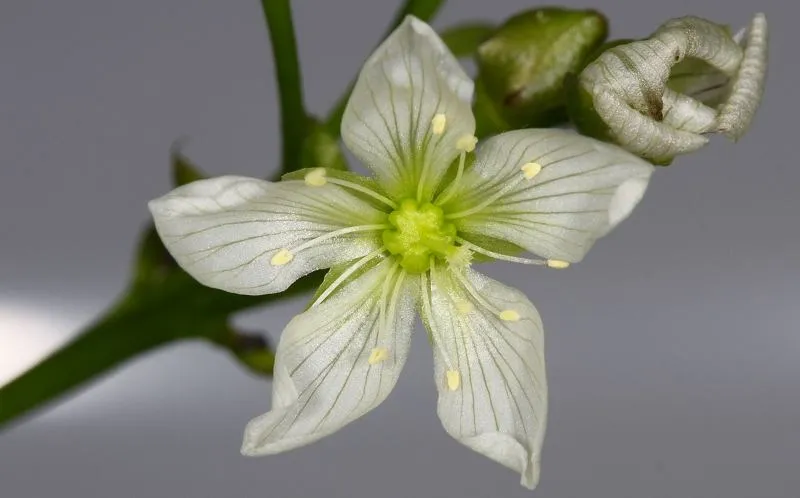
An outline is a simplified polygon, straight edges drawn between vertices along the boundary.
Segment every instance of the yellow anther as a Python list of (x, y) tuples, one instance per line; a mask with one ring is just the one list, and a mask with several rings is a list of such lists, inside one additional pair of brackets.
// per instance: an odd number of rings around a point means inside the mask
[(543, 167), (539, 164), (534, 162), (530, 162), (521, 166), (521, 169), (525, 178), (530, 180), (540, 173)]
[(294, 256), (288, 249), (281, 249), (271, 257), (270, 263), (274, 266), (281, 266), (286, 264), (293, 260)]
[(458, 389), (460, 385), (460, 373), (455, 370), (448, 370), (446, 373), (446, 378), (447, 386), (449, 390), (454, 391)]
[(304, 178), (305, 183), (310, 186), (317, 187), (323, 186), (327, 183), (326, 174), (325, 168), (315, 168), (306, 174)]
[(388, 357), (389, 353), (388, 349), (384, 348), (374, 348), (371, 353), (368, 359), (368, 364), (373, 365), (385, 361)]
[(468, 301), (458, 301), (456, 304), (456, 308), (458, 312), (465, 315), (471, 313), (474, 309), (474, 307), (472, 303)]
[(473, 135), (464, 135), (457, 141), (456, 146), (457, 149), (468, 153), (473, 151), (475, 149), (478, 139)]
[(431, 130), (434, 135), (441, 135), (445, 130), (447, 120), (445, 114), (441, 113), (437, 113), (432, 120), (431, 126)]
[(547, 266), (551, 268), (558, 269), (564, 269), (570, 266), (570, 262), (561, 260), (549, 259), (547, 261)]
[(500, 320), (514, 322), (520, 320), (520, 316), (518, 312), (512, 309), (508, 309), (500, 312), (499, 317), (502, 319)]

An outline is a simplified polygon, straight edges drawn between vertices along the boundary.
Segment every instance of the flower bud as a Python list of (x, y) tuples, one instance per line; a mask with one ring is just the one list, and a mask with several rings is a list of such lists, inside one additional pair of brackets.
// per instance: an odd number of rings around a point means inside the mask
[(668, 21), (648, 38), (616, 46), (605, 51), (585, 68), (570, 89), (570, 116), (582, 133), (616, 143), (632, 152), (659, 164), (668, 164), (675, 156), (699, 149), (708, 142), (707, 134), (720, 133), (735, 140), (741, 137), (748, 128), (762, 97), (767, 65), (767, 24), (763, 14), (757, 14), (748, 27), (733, 37), (725, 27), (700, 18), (688, 17)]
[(590, 10), (583, 11), (549, 7), (523, 12), (511, 18), (504, 24), (487, 40), (480, 45), (477, 58), (481, 82), (486, 91), (485, 95), (510, 127), (545, 126), (566, 118), (565, 101), (563, 86), (564, 75), (579, 70), (585, 58), (601, 44), (607, 35), (607, 21), (600, 13)]

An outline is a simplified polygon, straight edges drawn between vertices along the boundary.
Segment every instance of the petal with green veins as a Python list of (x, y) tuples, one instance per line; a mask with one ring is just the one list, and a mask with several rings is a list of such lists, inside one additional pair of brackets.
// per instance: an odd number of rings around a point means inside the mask
[(444, 206), (446, 217), (455, 223), (459, 231), (466, 239), (471, 234), (505, 240), (545, 258), (574, 262), (581, 260), (596, 240), (607, 233), (628, 216), (643, 196), (654, 168), (650, 163), (617, 147), (566, 130), (517, 130), (490, 138), (479, 147), (474, 165), (464, 176), (457, 195)]
[(432, 272), (430, 289), (423, 289), (423, 319), (434, 341), (435, 377), (439, 395), (437, 412), (448, 434), (472, 449), (520, 473), (522, 486), (534, 488), (539, 480), (540, 456), (545, 432), (547, 412), (547, 390), (542, 323), (535, 307), (522, 293), (469, 269), (462, 275), (440, 268)]
[(181, 267), (202, 284), (234, 293), (252, 295), (268, 294), (283, 291), (297, 279), (311, 272), (360, 257), (380, 247), (380, 231), (385, 225), (386, 215), (336, 185), (310, 186), (301, 181), (274, 183), (246, 177), (224, 176), (219, 178), (197, 181), (178, 188), (148, 204), (158, 232), (166, 247)]
[(271, 411), (250, 421), (245, 431), (242, 453), (253, 456), (278, 453), (308, 444), (332, 433), (375, 408), (389, 395), (407, 358), (414, 324), (414, 301), (417, 279), (407, 276), (391, 259), (386, 259), (292, 320), (282, 334), (277, 352)]
[(412, 197), (427, 201), (451, 163), (459, 154), (457, 146), (462, 137), (474, 135), (475, 123), (470, 106), (474, 85), (439, 37), (427, 24), (409, 16), (376, 50), (366, 62), (358, 78), (342, 120), (342, 137), (348, 148), (372, 170), (385, 190), (397, 198)]

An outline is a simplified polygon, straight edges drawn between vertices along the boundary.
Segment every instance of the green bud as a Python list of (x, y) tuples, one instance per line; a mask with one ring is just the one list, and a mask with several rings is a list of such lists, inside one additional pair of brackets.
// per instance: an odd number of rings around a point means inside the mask
[(323, 167), (327, 169), (340, 170), (347, 170), (348, 168), (346, 161), (336, 138), (328, 132), (326, 128), (322, 124), (311, 118), (309, 125), (309, 131), (304, 143), (301, 155), (301, 163), (300, 167), (294, 169)]
[(486, 41), (478, 49), (479, 76), (489, 98), (505, 121), (512, 127), (548, 126), (564, 120), (566, 116), (565, 104), (566, 100), (563, 86), (564, 78), (568, 73), (578, 71), (586, 57), (602, 44), (607, 35), (607, 20), (599, 13), (592, 10), (575, 10), (551, 7), (522, 12), (508, 20)]
[(473, 111), (476, 122), (476, 137), (482, 138), (496, 133), (513, 129), (513, 127), (501, 113), (500, 105), (495, 103), (488, 94), (481, 79), (479, 78), (475, 80), (475, 98), (473, 106)]
[(494, 29), (491, 25), (483, 23), (465, 23), (447, 29), (441, 33), (442, 40), (451, 52), (457, 57), (470, 57), (474, 55), (480, 45), (492, 34)]

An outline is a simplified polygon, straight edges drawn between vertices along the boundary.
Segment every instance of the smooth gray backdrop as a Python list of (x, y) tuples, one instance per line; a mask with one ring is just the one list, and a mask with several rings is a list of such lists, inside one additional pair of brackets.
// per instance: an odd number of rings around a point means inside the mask
[[(248, 460), (237, 453), (245, 421), (268, 409), (270, 383), (249, 376), (225, 354), (200, 344), (179, 344), (129, 364), (79, 394), (0, 435), (0, 494), (3, 498), (262, 497), (400, 497), (795, 498), (800, 495), (800, 315), (798, 116), (798, 3), (790, 0), (735, 1), (709, 0), (564, 1), (564, 5), (599, 7), (609, 16), (615, 37), (643, 37), (668, 18), (692, 14), (739, 26), (756, 11), (766, 11), (772, 30), (770, 74), (765, 101), (750, 133), (737, 146), (721, 140), (657, 173), (640, 208), (611, 236), (598, 243), (583, 263), (561, 272), (496, 264), (488, 272), (524, 290), (538, 306), (546, 327), (551, 406), (540, 487), (532, 493), (520, 487), (516, 475), (459, 445), (443, 432), (436, 416), (430, 352), (422, 333), (417, 335), (405, 374), (389, 400), (363, 419), (313, 446), (272, 457)], [(187, 153), (212, 174), (234, 173), (262, 176), (276, 169), (279, 143), (275, 86), (267, 36), (257, 0), (2, 0), (0, 12), (0, 384), (74, 334), (110, 301), (126, 282), (133, 243), (148, 215), (144, 202), (169, 190), (167, 152), (174, 138), (190, 136)], [(309, 110), (323, 114), (359, 68), (396, 7), (393, 0), (296, 0), (296, 19)], [(468, 19), (500, 20), (535, 3), (521, 0), (451, 1), (434, 25), (439, 28)], [(296, 299), (273, 309), (241, 316), (241, 323), (277, 334), (305, 302)]]

